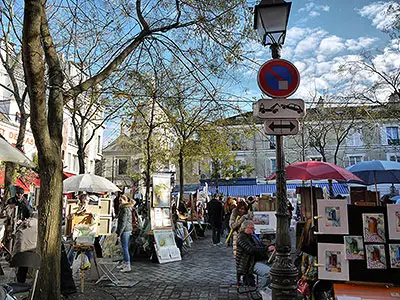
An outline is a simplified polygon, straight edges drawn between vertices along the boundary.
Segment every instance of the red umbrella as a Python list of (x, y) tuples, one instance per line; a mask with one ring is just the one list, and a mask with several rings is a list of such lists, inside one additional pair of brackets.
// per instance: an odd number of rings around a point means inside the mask
[[(349, 171), (337, 165), (325, 162), (315, 161), (305, 161), (286, 166), (286, 180), (300, 180), (304, 181), (309, 180), (322, 180), (329, 179), (347, 181), (353, 180), (362, 182), (364, 181)], [(276, 174), (275, 173), (266, 178), (268, 180), (272, 180), (276, 178)]]

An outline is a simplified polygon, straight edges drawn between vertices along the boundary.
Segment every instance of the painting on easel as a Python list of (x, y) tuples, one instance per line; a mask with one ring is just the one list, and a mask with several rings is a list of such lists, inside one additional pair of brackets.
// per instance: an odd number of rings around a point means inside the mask
[(362, 236), (344, 236), (344, 241), (346, 253), (345, 254), (345, 258), (348, 260), (363, 260), (365, 259), (363, 242)]
[(385, 249), (384, 244), (369, 244), (367, 245), (366, 246), (367, 266), (368, 269), (386, 269), (386, 260)]
[(363, 215), (362, 213), (363, 224), (363, 228), (364, 242), (367, 243), (382, 243), (386, 242), (385, 233), (384, 214), (378, 213), (374, 214), (364, 213)]

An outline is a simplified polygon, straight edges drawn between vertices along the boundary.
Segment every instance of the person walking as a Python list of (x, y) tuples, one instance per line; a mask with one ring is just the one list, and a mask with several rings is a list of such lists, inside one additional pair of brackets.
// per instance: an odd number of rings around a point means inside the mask
[(237, 207), (232, 210), (231, 216), (229, 221), (229, 225), (231, 229), (233, 236), (233, 253), (235, 257), (236, 255), (237, 243), (238, 230), (239, 231), (241, 224), (245, 221), (247, 216), (248, 210), (247, 204), (243, 201), (240, 201), (237, 205)]
[[(225, 203), (224, 204), (224, 228), (228, 237), (230, 230), (229, 222), (233, 210), (236, 206), (236, 204), (232, 197), (228, 197)], [(231, 236), (228, 240), (227, 238), (227, 247), (231, 246), (232, 242), (232, 238)]]
[(222, 203), (218, 200), (216, 196), (214, 196), (212, 200), (207, 204), (207, 209), (209, 218), (209, 222), (212, 228), (212, 237), (213, 245), (217, 245), (222, 243), (220, 241), (221, 233), (222, 222), (223, 212), (223, 208)]
[(123, 254), (123, 262), (117, 267), (123, 272), (130, 272), (131, 270), (129, 247), (130, 238), (133, 230), (132, 223), (132, 216), (133, 204), (129, 200), (129, 198), (125, 195), (121, 195), (119, 199), (119, 208), (117, 228), (116, 233), (120, 241)]

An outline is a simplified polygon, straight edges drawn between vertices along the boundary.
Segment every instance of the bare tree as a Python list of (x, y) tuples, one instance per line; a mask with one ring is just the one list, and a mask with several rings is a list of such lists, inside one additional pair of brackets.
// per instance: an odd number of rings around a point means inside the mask
[[(137, 0), (135, 7), (129, 2), (122, 1), (117, 7), (114, 1), (104, 1), (100, 3), (88, 1), (83, 1), (79, 7), (80, 11), (89, 15), (86, 19), (98, 28), (110, 23), (104, 22), (110, 14), (115, 16), (112, 30), (99, 37), (99, 47), (83, 55), (95, 57), (90, 65), (92, 72), (88, 72), (89, 78), (71, 88), (65, 88), (65, 80), (54, 37), (61, 36), (63, 32), (52, 33), (52, 27), (56, 27), (55, 18), (59, 16), (65, 17), (62, 28), (66, 32), (75, 26), (79, 20), (73, 10), (69, 10), (69, 1), (63, 2), (64, 6), (48, 6), (53, 4), (42, 0), (25, 0), (22, 45), (24, 72), (30, 101), (31, 117), (31, 125), (38, 151), (41, 183), (41, 190), (39, 202), (39, 226), (38, 249), (43, 259), (40, 271), (37, 292), (34, 299), (60, 299), (60, 252), (62, 181), (62, 163), (61, 156), (63, 108), (64, 104), (75, 99), (78, 95), (95, 87), (113, 74), (125, 63), (140, 62), (141, 46), (145, 41), (155, 39), (167, 45), (177, 53), (185, 43), (194, 46), (205, 45), (210, 46), (208, 50), (211, 58), (213, 53), (220, 51), (232, 54), (233, 47), (240, 48), (241, 39), (238, 39), (239, 10), (246, 11), (244, 1), (217, 2), (211, 1), (167, 1), (157, 2), (149, 1), (142, 5), (142, 1)], [(193, 78), (200, 78), (201, 70), (196, 69), (193, 62)], [(71, 35), (71, 39), (83, 37), (79, 35)], [(126, 18), (126, 23), (120, 23), (122, 17)], [(73, 49), (72, 53), (78, 53), (80, 49)], [(90, 4), (91, 11), (87, 10), (86, 4)], [(187, 50), (178, 55), (184, 55), (190, 52)], [(46, 86), (46, 74), (49, 79)], [(106, 34), (111, 35), (103, 39)]]

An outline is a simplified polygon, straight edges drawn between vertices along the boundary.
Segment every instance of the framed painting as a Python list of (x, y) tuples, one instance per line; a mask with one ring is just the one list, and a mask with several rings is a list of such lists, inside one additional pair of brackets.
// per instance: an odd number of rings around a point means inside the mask
[(171, 179), (170, 174), (156, 174), (152, 177), (153, 185), (152, 184), (153, 189), (152, 206), (156, 208), (160, 208), (164, 207), (169, 208), (170, 206), (171, 183)]
[(389, 204), (387, 205), (387, 209), (388, 227), (389, 239), (400, 239), (400, 205), (398, 204)]
[(363, 215), (362, 213), (363, 225), (363, 230), (364, 242), (367, 243), (382, 243), (386, 242), (385, 233), (384, 214), (380, 213), (372, 214), (374, 213), (364, 213)]
[(345, 249), (343, 244), (318, 243), (318, 279), (349, 281), (349, 265), (348, 260), (345, 259)]
[(347, 202), (344, 200), (337, 200), (333, 199), (331, 200), (317, 199), (318, 219), (318, 226), (319, 234), (348, 234), (348, 223)]
[(348, 260), (364, 260), (365, 258), (363, 240), (362, 236), (344, 236), (345, 254), (345, 258)]
[(274, 211), (257, 211), (253, 213), (253, 215), (252, 220), (254, 224), (256, 233), (259, 233), (267, 231), (271, 231), (275, 232), (276, 230), (276, 212)]
[(400, 244), (389, 244), (389, 249), (390, 263), (390, 267), (393, 268), (400, 268)]
[(367, 244), (366, 246), (365, 244), (366, 252), (367, 268), (370, 269), (387, 269), (386, 264), (385, 245), (383, 244)]

